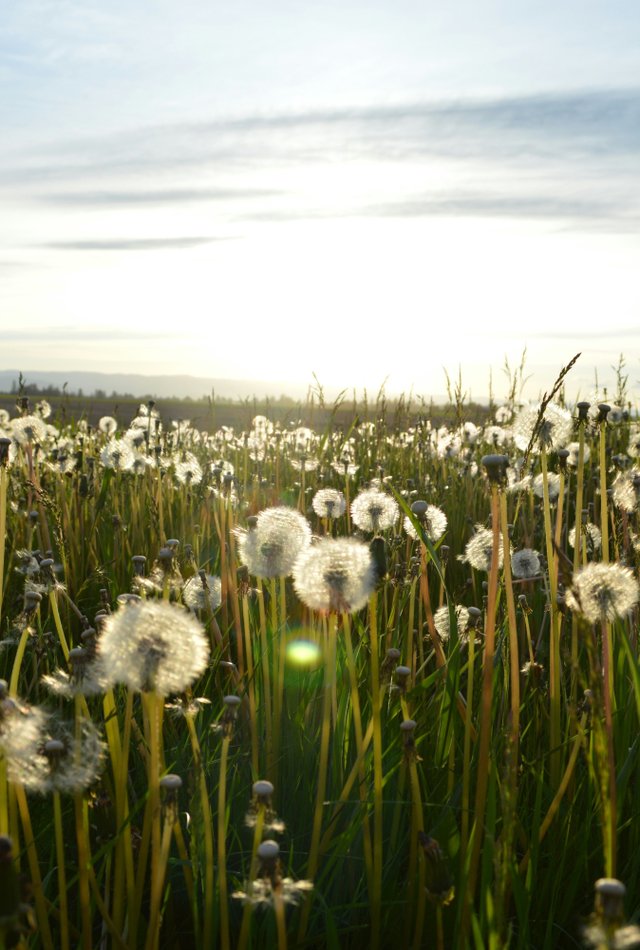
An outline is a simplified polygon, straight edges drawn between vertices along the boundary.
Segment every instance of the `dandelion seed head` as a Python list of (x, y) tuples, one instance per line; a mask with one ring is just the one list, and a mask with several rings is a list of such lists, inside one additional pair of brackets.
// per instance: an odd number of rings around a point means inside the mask
[[(475, 534), (470, 538), (465, 547), (465, 552), (458, 558), (463, 562), (468, 563), (475, 569), (481, 571), (489, 572), (491, 568), (493, 545), (493, 532), (489, 529), (477, 524)], [(499, 562), (497, 566), (502, 567), (503, 563), (503, 545), (502, 538), (500, 535), (499, 542)]]
[(207, 574), (194, 575), (186, 581), (182, 590), (182, 598), (184, 603), (190, 610), (195, 611), (209, 609), (213, 611), (219, 607), (221, 602), (221, 581), (219, 577)]
[[(602, 540), (600, 528), (594, 524), (589, 522), (581, 525), (582, 540), (586, 547), (587, 553), (592, 556), (600, 551)], [(568, 536), (568, 542), (571, 547), (575, 549), (576, 531), (575, 526), (570, 529)]]
[(616, 507), (629, 514), (637, 510), (640, 499), (640, 469), (634, 467), (626, 471), (619, 472), (614, 479), (611, 486), (612, 490), (612, 500)]
[(322, 612), (350, 612), (359, 610), (365, 606), (375, 586), (376, 577), (373, 559), (368, 546), (354, 539), (347, 538), (339, 539), (325, 538), (303, 551), (296, 562), (293, 571), (294, 587), (299, 598), (311, 609)]
[(354, 524), (362, 530), (375, 533), (386, 530), (394, 526), (398, 518), (399, 510), (397, 503), (391, 496), (375, 488), (363, 490), (354, 499), (351, 506), (351, 514)]
[(529, 579), (539, 576), (541, 569), (541, 564), (538, 552), (529, 548), (525, 548), (511, 554), (511, 568), (513, 576), (520, 579)]
[[(573, 425), (571, 413), (551, 401), (545, 408), (543, 418), (538, 430), (536, 439), (532, 447), (533, 451), (538, 451), (541, 445), (548, 450), (556, 450), (565, 447), (571, 440)], [(523, 407), (515, 418), (513, 426), (513, 434), (515, 445), (524, 452), (528, 447), (536, 425), (538, 421), (540, 405), (536, 404)]]
[[(428, 538), (432, 543), (436, 543), (445, 533), (447, 526), (447, 518), (444, 512), (438, 507), (434, 505), (427, 505), (425, 510), (417, 516)], [(405, 517), (404, 522), (404, 528), (406, 533), (415, 540), (418, 540), (419, 535), (409, 517)]]
[(133, 690), (147, 691), (154, 690), (163, 695), (183, 692), (205, 671), (209, 658), (209, 645), (202, 626), (192, 613), (164, 601), (142, 601), (125, 605), (107, 617), (97, 648), (106, 675), (111, 682), (123, 683)]
[(239, 543), (238, 550), (240, 560), (254, 576), (270, 578), (289, 575), (300, 552), (309, 546), (311, 539), (311, 530), (307, 521), (300, 513), (293, 509), (285, 507), (275, 507), (266, 509), (259, 513), (254, 527), (247, 531), (238, 532)]
[(132, 465), (134, 457), (134, 453), (130, 443), (124, 439), (112, 439), (101, 449), (100, 457), (102, 464), (105, 468), (117, 471), (126, 471), (130, 469)]
[(43, 739), (38, 752), (40, 768), (36, 783), (29, 789), (42, 794), (53, 792), (72, 794), (88, 789), (97, 779), (101, 772), (105, 757), (105, 746), (95, 725), (88, 718), (67, 722), (55, 716), (50, 716), (47, 721)]
[[(560, 484), (560, 476), (550, 471), (547, 476), (548, 492), (550, 503), (555, 501), (559, 498)], [(544, 498), (544, 486), (542, 472), (533, 478), (532, 488), (535, 495), (540, 498)]]
[(633, 608), (638, 601), (640, 591), (638, 583), (632, 571), (628, 568), (616, 563), (601, 563), (591, 562), (574, 574), (572, 587), (566, 594), (566, 604), (570, 609), (579, 613), (590, 623), (595, 624), (602, 620), (613, 621), (626, 616)]
[(98, 426), (99, 430), (109, 437), (114, 435), (117, 429), (117, 420), (111, 416), (104, 416), (99, 419)]
[(45, 423), (39, 416), (33, 415), (28, 415), (16, 418), (11, 421), (11, 434), (15, 442), (23, 446), (32, 443), (40, 443), (46, 440), (47, 432), (47, 428)]
[(312, 507), (317, 516), (323, 518), (334, 519), (343, 515), (346, 510), (346, 501), (342, 492), (338, 490), (330, 488), (318, 490), (312, 500)]
[[(468, 642), (468, 631), (471, 624), (471, 617), (468, 608), (463, 605), (455, 605), (455, 612), (458, 638), (462, 644)], [(443, 641), (448, 641), (450, 637), (450, 624), (449, 607), (445, 605), (434, 612), (434, 624), (439, 635)]]

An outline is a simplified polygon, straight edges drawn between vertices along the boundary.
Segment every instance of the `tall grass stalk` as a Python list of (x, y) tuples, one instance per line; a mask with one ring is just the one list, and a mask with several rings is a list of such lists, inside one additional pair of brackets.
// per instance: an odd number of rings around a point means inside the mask
[[(494, 665), (496, 612), (498, 592), (500, 536), (500, 516), (499, 489), (496, 483), (491, 482), (491, 519), (493, 535), (492, 554), (488, 590), (482, 677), (481, 708), (474, 820), (474, 825), (468, 871), (466, 878), (462, 924), (462, 946), (466, 943), (477, 883), (479, 861), (485, 834), (484, 824), (489, 776), (493, 766), (493, 754), (491, 748)], [(508, 558), (508, 549), (504, 554)]]

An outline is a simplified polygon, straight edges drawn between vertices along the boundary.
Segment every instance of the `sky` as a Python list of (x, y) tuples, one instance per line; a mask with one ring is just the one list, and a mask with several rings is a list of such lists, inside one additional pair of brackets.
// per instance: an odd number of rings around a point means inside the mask
[(582, 352), (569, 381), (582, 395), (610, 381), (622, 353), (632, 389), (640, 389), (640, 60), (637, 53), (640, 7), (635, 0), (313, 0), (180, 0), (19, 0), (0, 0), (3, 24), (0, 48), (0, 369), (160, 373), (305, 383), (315, 376), (325, 385), (442, 394), (446, 371), (477, 398), (507, 389), (504, 365), (517, 366), (525, 347), (531, 394), (550, 385), (562, 366)]

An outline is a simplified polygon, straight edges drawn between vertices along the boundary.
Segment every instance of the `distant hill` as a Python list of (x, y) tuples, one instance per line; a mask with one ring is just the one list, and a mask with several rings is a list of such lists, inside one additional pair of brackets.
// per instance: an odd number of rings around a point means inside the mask
[[(26, 384), (35, 384), (40, 388), (48, 386), (65, 387), (70, 394), (81, 391), (85, 395), (92, 395), (98, 390), (107, 395), (115, 394), (127, 394), (136, 397), (203, 399), (214, 392), (216, 397), (241, 401), (247, 399), (278, 398), (283, 395), (297, 400), (304, 399), (307, 393), (307, 387), (283, 382), (271, 382), (255, 380), (238, 380), (198, 377), (187, 375), (165, 375), (151, 376), (140, 374), (129, 374), (70, 371), (66, 372), (54, 371), (21, 370)], [(0, 392), (9, 393), (17, 387), (20, 371), (12, 369), (0, 370)], [(332, 398), (334, 393), (327, 391), (327, 397)]]

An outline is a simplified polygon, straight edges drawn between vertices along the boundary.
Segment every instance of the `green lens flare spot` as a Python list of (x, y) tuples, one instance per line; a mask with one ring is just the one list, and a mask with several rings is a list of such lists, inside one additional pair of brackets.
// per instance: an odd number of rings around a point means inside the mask
[(318, 645), (308, 640), (302, 639), (297, 639), (290, 642), (286, 648), (286, 659), (288, 664), (298, 667), (312, 667), (317, 665), (321, 659), (321, 651)]

